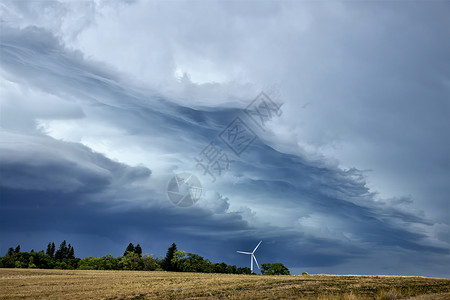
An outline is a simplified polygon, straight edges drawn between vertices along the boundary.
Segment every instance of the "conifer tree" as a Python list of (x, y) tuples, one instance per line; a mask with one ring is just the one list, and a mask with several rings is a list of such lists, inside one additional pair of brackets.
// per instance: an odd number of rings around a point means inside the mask
[(173, 243), (168, 249), (166, 256), (163, 260), (161, 264), (161, 267), (166, 271), (176, 271), (176, 267), (173, 265), (172, 260), (176, 251), (177, 251), (177, 247), (175, 243)]
[(135, 252), (135, 248), (133, 244), (131, 243), (130, 242), (126, 249), (123, 255), (124, 256), (126, 256), (127, 252), (135, 253), (133, 252)]
[(49, 242), (47, 247), (46, 254), (53, 258), (54, 257), (55, 247), (54, 243), (51, 243)]
[(72, 259), (73, 259), (75, 258), (74, 251), (73, 245), (72, 247), (69, 243), (68, 249), (67, 258)]
[(134, 250), (134, 254), (135, 253), (139, 255), (142, 255), (142, 249), (140, 245), (138, 244), (137, 244)]
[(60, 245), (59, 249), (56, 251), (55, 255), (55, 259), (62, 259), (67, 258), (68, 254), (68, 247), (66, 245), (66, 241), (64, 240)]

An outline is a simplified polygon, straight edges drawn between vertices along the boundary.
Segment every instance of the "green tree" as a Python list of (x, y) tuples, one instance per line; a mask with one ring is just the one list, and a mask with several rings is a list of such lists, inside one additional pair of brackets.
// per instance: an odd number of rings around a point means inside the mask
[(34, 256), (30, 256), (29, 259), (28, 268), (35, 268), (37, 267), (35, 263), (34, 262)]
[(12, 256), (8, 255), (1, 258), (0, 259), (0, 266), (3, 268), (14, 268), (14, 260)]
[(69, 243), (68, 250), (67, 258), (72, 259), (76, 258), (75, 257), (74, 250), (73, 245), (72, 247)]
[(46, 253), (47, 255), (52, 256), (51, 253), (51, 242), (49, 242), (47, 246)]
[(113, 258), (112, 254), (107, 254), (100, 259), (102, 259), (101, 264), (102, 262), (102, 269), (107, 270), (118, 270), (123, 268), (122, 257)]
[(266, 263), (261, 265), (261, 273), (264, 275), (290, 275), (289, 269), (286, 267), (281, 263), (277, 263), (269, 264), (271, 263)]
[(135, 252), (135, 248), (133, 244), (131, 243), (130, 242), (126, 249), (123, 255), (124, 256), (128, 255), (127, 254), (127, 252), (133, 252), (133, 253)]
[(226, 269), (226, 273), (232, 274), (236, 274), (237, 272), (237, 267), (234, 265), (228, 265)]
[(226, 272), (227, 270), (228, 265), (223, 262), (221, 263), (215, 263), (214, 266), (214, 272), (217, 273), (228, 273)]
[(183, 251), (176, 251), (172, 260), (173, 265), (175, 266), (178, 271), (189, 272), (196, 272), (211, 273), (215, 271), (215, 267), (210, 261), (205, 259), (199, 255), (191, 253), (187, 253), (187, 254)]
[[(178, 270), (176, 271), (182, 271), (186, 270), (186, 269), (185, 265), (184, 267), (185, 261), (186, 252), (181, 250), (177, 250), (173, 253), (173, 257), (171, 261), (172, 271)], [(164, 259), (163, 262), (164, 264)], [(164, 267), (163, 268), (165, 271)]]
[(15, 263), (14, 267), (17, 268), (25, 268), (27, 267), (27, 263), (24, 263), (24, 262), (20, 260), (16, 260)]
[(12, 256), (14, 253), (14, 249), (11, 247), (8, 249), (7, 256)]
[(105, 269), (103, 267), (102, 258), (94, 257), (86, 257), (82, 259), (81, 259), (79, 263), (78, 264), (78, 269), (87, 270), (101, 270)]
[(66, 270), (73, 269), (73, 267), (65, 261), (63, 260), (59, 260), (61, 261), (56, 261), (54, 267), (54, 269), (64, 269)]
[(68, 258), (68, 252), (69, 252), (68, 248), (66, 244), (66, 243), (65, 239), (60, 245), (58, 250), (56, 252), (54, 257), (57, 259), (62, 260), (60, 259)]
[(144, 254), (142, 257), (143, 266), (143, 270), (148, 271), (154, 271), (159, 269), (159, 270), (161, 269), (157, 258), (156, 258), (152, 255)]
[(168, 249), (166, 256), (163, 260), (161, 264), (162, 269), (166, 271), (175, 271), (177, 270), (175, 265), (173, 264), (172, 260), (174, 257), (175, 252), (177, 251), (177, 247), (175, 243), (173, 243)]
[(49, 242), (47, 246), (46, 254), (53, 258), (55, 253), (55, 244), (53, 242)]
[(44, 251), (41, 251), (33, 253), (34, 263), (35, 264), (37, 268), (48, 269), (53, 268), (53, 262), (54, 264), (52, 257), (51, 257), (43, 252)]
[(19, 245), (15, 248), (14, 253), (20, 253), (20, 245)]
[(123, 268), (126, 270), (143, 270), (143, 264), (142, 257), (136, 253), (132, 252), (126, 252), (128, 253), (124, 256), (123, 257)]
[(140, 245), (138, 244), (137, 244), (134, 250), (135, 253), (139, 255), (142, 255), (142, 249)]

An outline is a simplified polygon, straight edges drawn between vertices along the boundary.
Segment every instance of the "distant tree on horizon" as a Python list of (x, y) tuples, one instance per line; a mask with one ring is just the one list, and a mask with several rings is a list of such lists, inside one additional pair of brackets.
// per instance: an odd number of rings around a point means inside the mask
[(290, 275), (290, 272), (288, 268), (286, 267), (281, 263), (272, 263), (274, 264), (268, 263), (263, 263), (261, 266), (261, 271), (262, 275)]
[(140, 245), (141, 244), (137, 244), (135, 248), (134, 249), (134, 253), (139, 254), (137, 255), (142, 255), (142, 249)]
[[(74, 249), (69, 242), (68, 246), (65, 239), (60, 245), (58, 250), (55, 252), (54, 257), (54, 258), (59, 260), (66, 259), (75, 259)], [(50, 248), (50, 255), (53, 250), (53, 242)]]
[(125, 251), (123, 255), (124, 256), (128, 255), (127, 254), (127, 252), (135, 253), (133, 252), (135, 252), (135, 248), (133, 244), (133, 243), (130, 242)]
[(175, 243), (172, 243), (172, 244), (168, 249), (166, 256), (161, 263), (161, 266), (163, 270), (168, 271), (177, 271), (176, 267), (173, 263), (172, 260), (174, 257), (175, 252), (177, 251), (177, 247)]
[(53, 258), (55, 253), (55, 246), (54, 242), (49, 242), (47, 247), (46, 254)]
[(64, 240), (60, 245), (59, 249), (55, 252), (55, 254), (54, 258), (57, 259), (62, 259), (64, 255), (66, 250), (65, 251), (66, 247), (66, 241)]
[(15, 248), (14, 253), (20, 253), (20, 245), (19, 245)]
[(68, 248), (68, 253), (67, 258), (70, 259), (75, 259), (74, 247), (69, 243)]

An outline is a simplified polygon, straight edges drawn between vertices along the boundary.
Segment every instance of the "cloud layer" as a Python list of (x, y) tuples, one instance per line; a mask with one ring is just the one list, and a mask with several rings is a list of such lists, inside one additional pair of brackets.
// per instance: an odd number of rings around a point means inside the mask
[[(448, 3), (384, 3), (332, 3), (262, 2), (256, 8), (252, 2), (170, 2), (22, 2), (5, 2), (2, 6), (1, 50), (0, 149), (0, 252), (20, 242), (23, 249), (44, 247), (49, 240), (68, 239), (75, 245), (79, 256), (112, 254), (119, 255), (130, 241), (141, 243), (145, 252), (163, 254), (170, 243), (176, 242), (180, 248), (206, 256), (213, 260), (246, 266), (246, 258), (235, 255), (235, 250), (251, 249), (262, 238), (264, 242), (258, 250), (260, 262), (281, 261), (295, 272), (427, 275), (449, 277), (449, 118), (449, 33)], [(203, 196), (194, 207), (176, 208), (166, 197), (167, 182), (178, 172), (193, 172), (202, 182)], [(282, 114), (269, 122), (264, 132), (247, 117), (243, 110), (262, 89), (281, 105)], [(259, 137), (238, 157), (217, 135), (238, 115)], [(233, 161), (215, 182), (193, 160), (212, 141)]]

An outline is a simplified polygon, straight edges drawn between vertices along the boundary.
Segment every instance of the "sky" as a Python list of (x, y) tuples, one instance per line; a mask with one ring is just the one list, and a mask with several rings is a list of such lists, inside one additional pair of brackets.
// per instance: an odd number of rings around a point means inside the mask
[[(45, 249), (48, 242), (70, 241), (77, 257), (121, 255), (130, 241), (141, 245), (144, 253), (163, 255), (173, 241), (179, 249), (202, 255), (212, 261), (248, 267), (248, 257), (235, 251), (250, 251), (262, 240), (256, 254), (259, 263), (281, 262), (294, 273), (418, 275), (450, 278), (450, 2), (446, 1), (142, 1), (0, 1), (0, 256), (19, 243), (23, 251)], [(187, 174), (198, 180), (202, 193), (188, 205), (178, 205), (170, 199), (171, 180)], [(195, 186), (185, 185), (180, 194), (192, 192)]]

